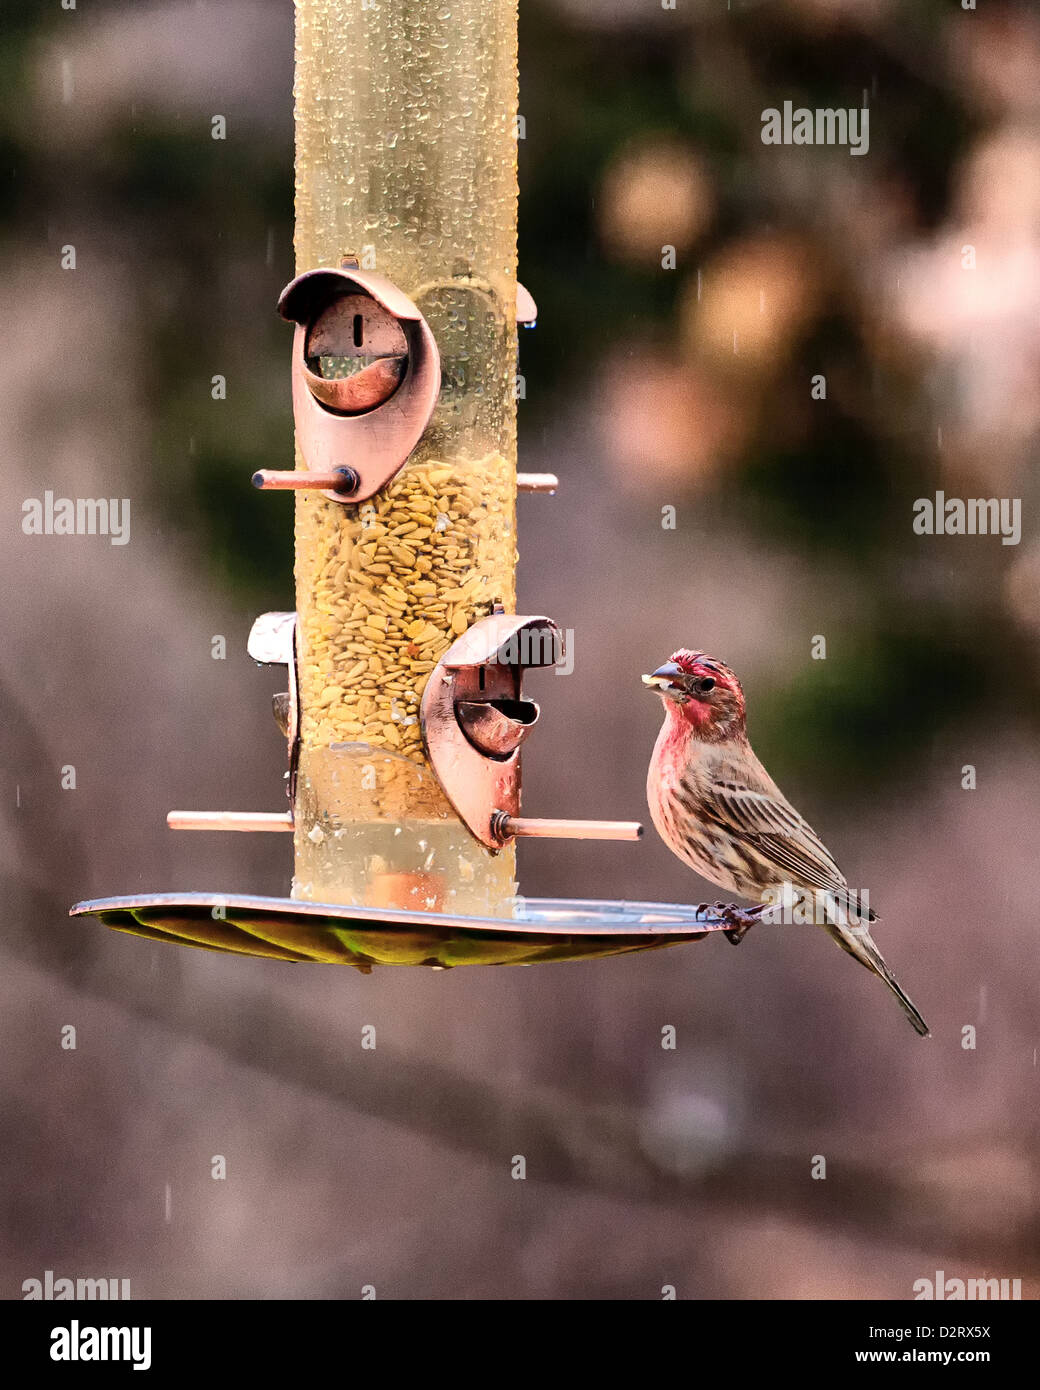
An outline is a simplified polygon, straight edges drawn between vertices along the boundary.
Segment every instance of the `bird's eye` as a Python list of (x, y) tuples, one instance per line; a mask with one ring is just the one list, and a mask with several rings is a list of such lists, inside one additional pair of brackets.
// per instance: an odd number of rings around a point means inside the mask
[(695, 688), (699, 693), (708, 693), (713, 689), (716, 683), (713, 678), (704, 678), (697, 681)]

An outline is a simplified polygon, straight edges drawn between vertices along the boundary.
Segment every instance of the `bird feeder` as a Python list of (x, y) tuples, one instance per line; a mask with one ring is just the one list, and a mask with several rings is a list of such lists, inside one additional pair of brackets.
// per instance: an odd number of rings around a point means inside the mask
[(729, 924), (701, 907), (518, 898), (514, 842), (526, 836), (636, 840), (638, 823), (529, 817), (521, 813), (520, 751), (537, 732), (538, 707), (523, 690), (525, 676), (560, 659), (561, 633), (550, 617), (515, 614), (516, 492), (554, 492), (555, 477), (516, 474), (516, 326), (534, 323), (535, 302), (516, 280), (516, 0), (420, 0), (365, 8), (354, 0), (296, 0), (296, 276), (280, 296), (278, 311), (293, 327), (290, 373), (296, 436), (295, 469), (254, 474), (257, 488), (295, 492), (295, 612), (266, 614), (255, 622), (247, 648), (255, 661), (285, 670), (285, 688), (274, 693), (274, 714), (286, 737), (289, 805), (283, 812), (174, 811), (167, 818), (173, 829), (293, 833), (292, 896), (282, 899), (195, 892), (100, 900), (72, 908), (138, 934), (289, 960), (441, 965), (517, 962), (605, 954), (695, 939)]

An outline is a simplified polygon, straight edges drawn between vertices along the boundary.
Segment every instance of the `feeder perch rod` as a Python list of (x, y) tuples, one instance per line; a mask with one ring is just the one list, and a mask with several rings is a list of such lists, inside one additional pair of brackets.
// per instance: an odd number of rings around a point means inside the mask
[[(357, 478), (352, 469), (343, 469), (324, 472), (300, 470), (274, 470), (262, 469), (252, 475), (253, 486), (261, 490), (302, 490), (333, 491), (348, 494), (357, 488)], [(558, 488), (558, 477), (553, 474), (517, 473), (517, 491), (527, 493), (554, 494)]]
[(298, 470), (259, 470), (252, 475), (253, 486), (261, 490), (329, 490), (346, 494), (355, 491), (358, 485), (358, 476), (352, 469), (342, 468), (325, 472)]
[(517, 492), (554, 494), (558, 488), (559, 482), (557, 475), (549, 473), (517, 473)]
[(294, 829), (292, 813), (269, 813), (198, 811), (170, 811), (167, 816), (167, 827), (177, 830), (195, 830), (256, 832), (261, 831), (290, 832)]
[(493, 828), (496, 834), (503, 839), (515, 837), (634, 841), (641, 838), (644, 829), (639, 823), (592, 820), (581, 820), (514, 817), (498, 812), (493, 819)]
[[(503, 840), (515, 837), (635, 841), (642, 837), (643, 828), (639, 823), (606, 821), (511, 817), (499, 812), (495, 820), (495, 833)], [(167, 827), (177, 830), (234, 831), (243, 832), (289, 832), (293, 830), (292, 813), (273, 813), (170, 811), (167, 816)]]

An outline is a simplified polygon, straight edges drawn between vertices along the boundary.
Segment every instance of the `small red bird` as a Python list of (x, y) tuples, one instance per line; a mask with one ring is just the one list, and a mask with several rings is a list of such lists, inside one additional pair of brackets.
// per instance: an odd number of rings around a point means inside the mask
[[(683, 649), (642, 682), (661, 695), (666, 713), (649, 768), (647, 794), (653, 823), (669, 848), (696, 872), (726, 890), (775, 906), (783, 889), (824, 908), (824, 927), (841, 947), (885, 982), (920, 1035), (929, 1036), (928, 1026), (887, 967), (864, 922), (852, 926), (849, 915), (858, 916), (858, 899), (819, 837), (782, 794), (756, 756), (747, 738), (745, 700), (739, 680), (725, 664), (699, 652)], [(878, 915), (871, 909), (864, 914), (871, 923)]]

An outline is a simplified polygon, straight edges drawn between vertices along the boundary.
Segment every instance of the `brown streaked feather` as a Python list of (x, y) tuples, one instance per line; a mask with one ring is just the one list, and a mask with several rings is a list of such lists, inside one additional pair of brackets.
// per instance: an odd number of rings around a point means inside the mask
[(782, 794), (747, 744), (738, 757), (707, 757), (697, 761), (695, 779), (686, 775), (681, 780), (681, 794), (698, 804), (701, 817), (723, 829), (737, 845), (749, 851), (762, 862), (767, 871), (753, 876), (760, 881), (774, 871), (776, 884), (788, 881), (801, 888), (814, 889), (833, 894), (837, 902), (848, 908), (847, 880), (815, 831)]

